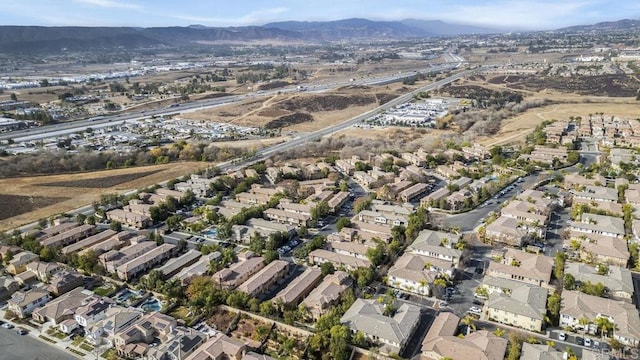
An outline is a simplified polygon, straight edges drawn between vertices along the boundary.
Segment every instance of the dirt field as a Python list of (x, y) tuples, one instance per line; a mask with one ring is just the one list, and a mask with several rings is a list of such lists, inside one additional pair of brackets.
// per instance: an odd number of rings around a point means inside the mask
[(241, 103), (189, 113), (188, 118), (196, 120), (207, 120), (219, 122), (233, 123), (242, 126), (265, 127), (281, 127), (286, 130), (306, 132), (320, 129), (338, 122), (343, 121), (372, 109), (400, 95), (412, 90), (415, 87), (408, 87), (398, 83), (383, 87), (367, 87), (363, 86), (342, 88), (331, 92), (320, 94), (311, 94), (307, 93), (280, 95), (265, 98), (248, 100)]
[(101, 194), (117, 192), (121, 193), (130, 190), (142, 188), (153, 184), (185, 175), (205, 167), (210, 164), (201, 162), (185, 162), (134, 168), (103, 171), (89, 173), (17, 178), (0, 179), (0, 231), (4, 231), (44, 218), (89, 204), (98, 199)]
[[(502, 126), (500, 132), (496, 135), (489, 138), (483, 138), (479, 139), (480, 143), (487, 146), (501, 145), (523, 141), (530, 132), (543, 121), (552, 119), (565, 120), (572, 116), (587, 118), (590, 113), (595, 113), (604, 112), (605, 116), (611, 116), (636, 118), (640, 116), (637, 105), (632, 102), (628, 103), (607, 103), (560, 104), (531, 109), (520, 115), (502, 122)], [(628, 101), (636, 101), (631, 99), (625, 99)], [(622, 99), (617, 99), (622, 102)]]
[(211, 315), (206, 321), (207, 324), (214, 326), (214, 328), (222, 332), (226, 331), (236, 314), (222, 309), (216, 308)]

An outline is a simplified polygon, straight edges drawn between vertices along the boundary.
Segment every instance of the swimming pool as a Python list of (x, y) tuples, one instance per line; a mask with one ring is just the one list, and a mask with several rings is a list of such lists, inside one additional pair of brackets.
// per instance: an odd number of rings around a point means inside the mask
[(128, 289), (123, 289), (114, 296), (114, 300), (118, 302), (125, 302), (130, 299), (139, 296), (139, 293), (135, 291)]
[(202, 230), (202, 235), (210, 237), (214, 237), (214, 239), (217, 235), (217, 229), (213, 228), (210, 228), (203, 231)]
[(157, 312), (161, 310), (162, 306), (161, 301), (154, 297), (150, 297), (150, 298), (146, 300), (139, 306), (143, 311), (148, 312)]

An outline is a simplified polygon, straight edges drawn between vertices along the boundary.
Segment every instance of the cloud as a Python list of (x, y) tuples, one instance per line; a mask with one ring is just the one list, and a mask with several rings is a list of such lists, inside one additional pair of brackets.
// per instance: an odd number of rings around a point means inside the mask
[(172, 17), (177, 19), (190, 21), (204, 24), (221, 26), (228, 25), (252, 25), (261, 24), (279, 18), (278, 15), (288, 12), (290, 10), (285, 7), (278, 7), (276, 8), (262, 9), (248, 13), (239, 17), (228, 16), (223, 18), (213, 17), (204, 17), (188, 15), (173, 15)]
[(452, 7), (447, 11), (440, 14), (442, 18), (451, 21), (459, 20), (478, 24), (508, 27), (514, 27), (534, 29), (541, 29), (574, 20), (573, 17), (580, 13), (593, 4), (593, 1), (562, 1), (562, 2), (546, 0), (541, 1), (522, 0), (524, 1), (509, 1), (493, 2), (489, 4), (469, 5), (461, 5)]
[(112, 0), (73, 0), (74, 2), (92, 6), (107, 8), (135, 9), (139, 9), (142, 7), (137, 4), (121, 2)]

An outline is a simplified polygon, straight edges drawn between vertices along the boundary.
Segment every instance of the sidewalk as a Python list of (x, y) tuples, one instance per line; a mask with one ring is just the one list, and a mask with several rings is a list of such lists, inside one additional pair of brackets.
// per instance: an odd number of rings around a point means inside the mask
[[(31, 323), (25, 324), (21, 324), (5, 319), (6, 310), (0, 310), (0, 318), (3, 322), (11, 324), (16, 328), (20, 327), (28, 330), (28, 334), (25, 336), (30, 336), (48, 345), (57, 347), (66, 353), (79, 359), (90, 360), (95, 360), (96, 358), (93, 352), (89, 352), (72, 344), (72, 342), (67, 336), (63, 339), (59, 339), (54, 336), (49, 335), (45, 332), (54, 325), (50, 322), (45, 323), (38, 327)], [(80, 355), (68, 350), (69, 348), (86, 355), (80, 357)], [(42, 338), (50, 339), (53, 343)]]

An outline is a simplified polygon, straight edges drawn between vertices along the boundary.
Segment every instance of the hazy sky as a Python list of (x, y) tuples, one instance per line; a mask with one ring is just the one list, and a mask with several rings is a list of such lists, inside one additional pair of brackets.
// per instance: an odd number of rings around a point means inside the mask
[(569, 25), (585, 24), (627, 18), (640, 19), (640, 1), (636, 0), (417, 0), (171, 0), (0, 0), (0, 25), (71, 25), (94, 26), (184, 26), (192, 24), (211, 26), (261, 25), (268, 22), (287, 20), (333, 20), (356, 17), (378, 20), (397, 20), (406, 18), (433, 19), (470, 24), (488, 25), (496, 27), (537, 30), (542, 29), (552, 29)]

